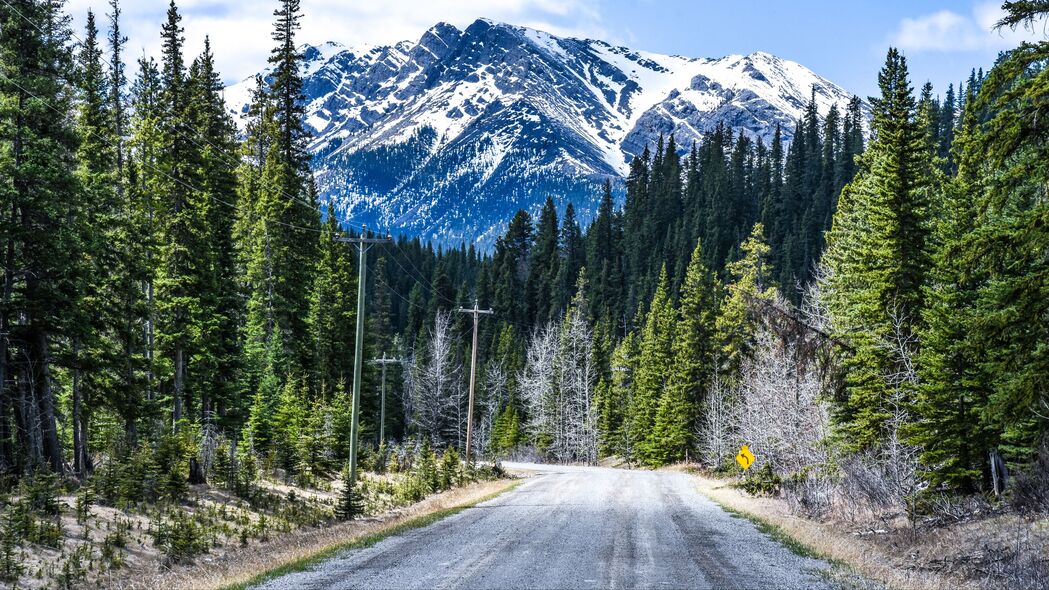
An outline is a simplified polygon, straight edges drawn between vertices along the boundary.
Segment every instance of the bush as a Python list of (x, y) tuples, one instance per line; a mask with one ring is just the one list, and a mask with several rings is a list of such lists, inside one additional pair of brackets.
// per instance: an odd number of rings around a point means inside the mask
[(67, 589), (78, 587), (80, 583), (86, 578), (87, 572), (84, 561), (91, 562), (92, 552), (91, 546), (86, 543), (75, 548), (63, 564), (61, 573), (57, 580), (60, 588)]
[(424, 490), (424, 496), (439, 490), (439, 476), (436, 463), (436, 457), (428, 442), (423, 445), (415, 462), (414, 476), (420, 479)]
[(373, 468), (375, 473), (380, 474), (384, 474), (387, 470), (391, 455), (390, 451), (386, 445), (385, 441), (381, 441), (375, 455)]
[(28, 481), (23, 490), (23, 501), (29, 510), (36, 514), (43, 516), (57, 516), (61, 513), (57, 497), (59, 489), (59, 481), (56, 475), (48, 471), (42, 471), (33, 475)]
[(94, 493), (91, 487), (85, 486), (78, 491), (76, 498), (76, 522), (81, 525), (85, 525), (88, 519), (91, 515), (90, 508), (95, 499)]
[(1, 515), (0, 530), (0, 579), (7, 581), (13, 581), (18, 579), (24, 571), (23, 561), (21, 557), (20, 542), (21, 538), (18, 522), (15, 522), (13, 511), (14, 507), (10, 507)]
[(452, 447), (448, 447), (445, 452), (442, 458), (438, 480), (438, 488), (441, 490), (447, 490), (457, 485), (461, 484), (460, 467), (461, 465), (459, 456), (456, 450)]
[(1010, 502), (1011, 506), (1020, 514), (1049, 514), (1049, 446), (1043, 445), (1034, 461), (1030, 464), (1026, 470), (1015, 476)]
[(192, 559), (197, 555), (205, 553), (209, 550), (209, 544), (200, 526), (182, 510), (176, 509), (170, 513), (170, 519), (159, 518), (151, 524), (150, 532), (155, 546), (161, 550), (167, 563), (176, 563)]
[(362, 499), (362, 491), (359, 483), (350, 484), (348, 469), (344, 474), (343, 479), (343, 488), (338, 501), (335, 512), (336, 516), (339, 520), (351, 520), (363, 515), (364, 511), (364, 505)]
[(411, 474), (400, 481), (396, 489), (395, 496), (399, 504), (409, 504), (420, 501), (428, 494), (426, 482), (416, 474)]
[(751, 495), (772, 496), (779, 494), (782, 483), (781, 478), (773, 472), (772, 468), (770, 463), (766, 462), (762, 468), (756, 472), (748, 473), (744, 480), (738, 485), (744, 490)]
[(831, 510), (834, 498), (834, 482), (827, 478), (818, 466), (807, 466), (799, 472), (788, 477), (783, 483), (782, 492), (793, 513), (799, 513), (811, 518), (817, 518), (825, 515)]
[(192, 431), (188, 424), (183, 424), (179, 431), (162, 435), (157, 446), (156, 457), (157, 467), (160, 475), (157, 487), (157, 493), (160, 497), (175, 501), (180, 501), (186, 496), (188, 489), (189, 458), (194, 454), (194, 446), (195, 442)]

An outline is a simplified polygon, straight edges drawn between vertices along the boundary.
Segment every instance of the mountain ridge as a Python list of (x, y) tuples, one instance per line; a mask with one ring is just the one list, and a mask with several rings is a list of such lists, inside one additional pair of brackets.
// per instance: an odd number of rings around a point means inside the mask
[[(789, 141), (796, 120), (811, 96), (822, 115), (834, 104), (842, 111), (852, 95), (801, 65), (764, 52), (715, 58), (671, 56), (622, 47), (598, 40), (560, 37), (538, 30), (479, 19), (463, 30), (446, 23), (435, 24), (415, 42), (350, 47), (333, 42), (303, 47), (307, 121), (314, 136), (310, 145), (321, 196), (341, 218), (442, 243), (472, 242), (488, 248), (519, 207), (534, 213), (549, 194), (562, 206), (571, 200), (583, 222), (595, 212), (601, 180), (623, 180), (630, 160), (661, 136), (674, 135), (684, 150), (721, 124), (769, 143), (778, 123)], [(243, 113), (254, 77), (227, 88), (227, 99), (236, 115)]]

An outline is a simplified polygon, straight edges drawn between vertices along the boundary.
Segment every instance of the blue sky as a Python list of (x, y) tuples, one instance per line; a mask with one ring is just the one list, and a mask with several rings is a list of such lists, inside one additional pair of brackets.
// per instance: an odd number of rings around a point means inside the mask
[[(796, 2), (755, 0), (740, 2), (701, 0), (405, 0), (301, 0), (304, 13), (301, 41), (315, 43), (333, 40), (349, 45), (386, 43), (417, 38), (430, 26), (441, 20), (463, 27), (479, 17), (535, 27), (557, 34), (600, 38), (644, 50), (699, 57), (711, 57), (762, 50), (802, 63), (819, 74), (864, 97), (876, 92), (876, 75), (889, 45), (898, 46), (908, 58), (915, 87), (930, 79), (941, 94), (947, 83), (964, 79), (973, 67), (990, 67), (1000, 50), (1015, 46), (1022, 39), (1042, 39), (1048, 30), (1043, 22), (1032, 31), (993, 33), (989, 27), (1000, 15), (998, 3), (985, 0), (851, 0)], [(269, 36), (273, 0), (179, 0), (189, 52), (199, 51), (205, 35), (210, 35), (220, 70), (228, 82), (250, 76), (263, 65), (271, 43)], [(159, 52), (159, 32), (168, 0), (124, 0), (125, 29), (131, 38), (128, 59)], [(70, 0), (69, 9), (80, 29), (88, 7), (105, 12), (107, 0)]]

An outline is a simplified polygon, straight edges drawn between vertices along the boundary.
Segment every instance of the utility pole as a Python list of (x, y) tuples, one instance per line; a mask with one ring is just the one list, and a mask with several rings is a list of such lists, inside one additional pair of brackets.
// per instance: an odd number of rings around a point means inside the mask
[(475, 304), (473, 309), (459, 308), (457, 311), (461, 313), (468, 313), (473, 315), (473, 328), (471, 365), (467, 422), (467, 432), (465, 456), (466, 464), (469, 465), (471, 460), (474, 402), (476, 375), (477, 352), (478, 336), (478, 321), (480, 315), (494, 315), (494, 311), (490, 309), (486, 310), (479, 309), (477, 300), (475, 298)]
[(380, 408), (380, 422), (379, 441), (381, 445), (384, 441), (385, 407), (386, 366), (390, 364), (396, 364), (402, 362), (401, 359), (392, 358), (388, 358), (384, 352), (382, 358), (373, 359), (369, 363), (376, 364), (381, 364), (382, 370)]
[(359, 277), (354, 375), (352, 397), (349, 470), (349, 482), (351, 486), (355, 483), (358, 451), (358, 440), (360, 393), (362, 373), (362, 365), (365, 309), (365, 293), (367, 269), (367, 251), (373, 244), (388, 243), (392, 241), (388, 238), (368, 238), (366, 228), (362, 226), (362, 231), (359, 237), (354, 238), (342, 237), (336, 237), (335, 241), (356, 244), (359, 249)]

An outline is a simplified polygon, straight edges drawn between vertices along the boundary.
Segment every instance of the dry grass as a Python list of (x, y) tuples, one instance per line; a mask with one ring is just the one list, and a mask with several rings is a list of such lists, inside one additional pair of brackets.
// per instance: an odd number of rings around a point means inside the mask
[(428, 498), (416, 504), (375, 517), (341, 523), (321, 528), (306, 528), (293, 531), (264, 543), (251, 542), (248, 546), (230, 550), (218, 555), (206, 555), (199, 557), (195, 563), (182, 565), (167, 569), (155, 564), (137, 568), (126, 568), (98, 581), (101, 587), (131, 589), (162, 588), (166, 590), (187, 589), (197, 590), (243, 586), (267, 572), (303, 562), (326, 552), (408, 525), (411, 521), (444, 511), (470, 505), (490, 496), (503, 492), (516, 483), (510, 480), (496, 480), (451, 490)]
[[(937, 572), (934, 568), (922, 566), (931, 563), (934, 557), (947, 551), (945, 537), (910, 538), (905, 542), (901, 537), (884, 529), (850, 530), (846, 523), (831, 521), (820, 522), (791, 514), (786, 502), (780, 499), (750, 496), (740, 490), (729, 487), (729, 482), (696, 475), (699, 491), (722, 506), (778, 528), (784, 534), (806, 547), (820, 557), (844, 564), (858, 574), (885, 584), (890, 587), (911, 590), (933, 590), (945, 588), (967, 589), (982, 587), (978, 581), (949, 571)], [(955, 540), (960, 535), (947, 535)]]

